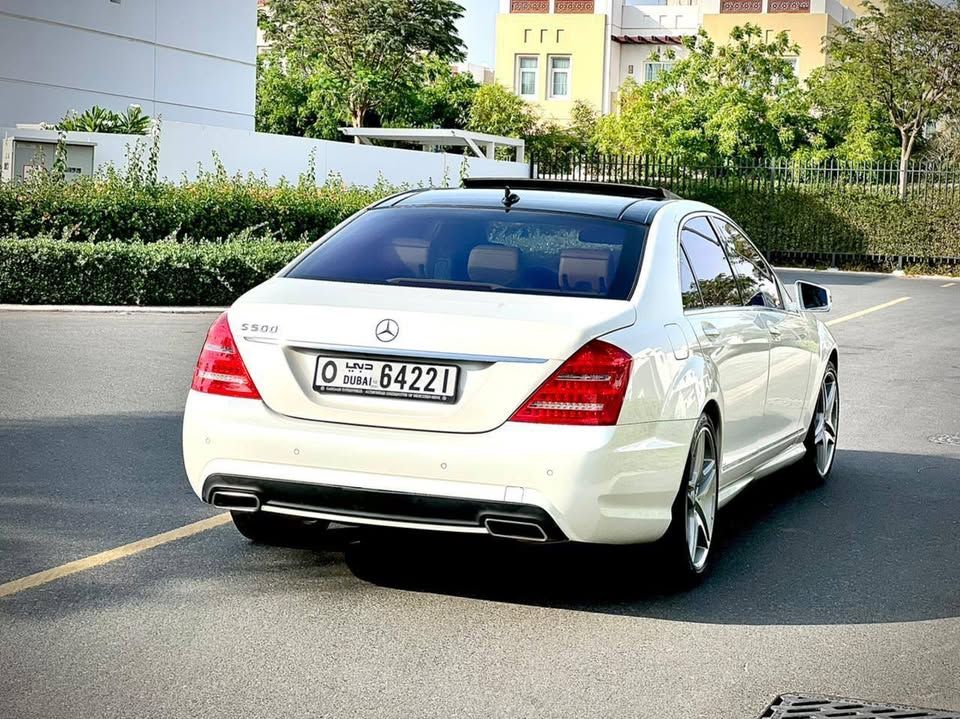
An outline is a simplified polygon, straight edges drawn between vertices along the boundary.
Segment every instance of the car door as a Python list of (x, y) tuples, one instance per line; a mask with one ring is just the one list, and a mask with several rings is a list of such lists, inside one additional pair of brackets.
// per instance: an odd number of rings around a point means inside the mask
[[(682, 290), (686, 317), (696, 332), (704, 359), (716, 368), (722, 395), (722, 447), (724, 468), (738, 465), (762, 447), (764, 442), (763, 421), (768, 376), (770, 336), (759, 314), (752, 308), (746, 307), (728, 258), (716, 234), (704, 215), (687, 218), (681, 229), (681, 262), (688, 262), (696, 288), (689, 280)], [(736, 472), (724, 478), (723, 483), (734, 481), (739, 477)]]
[(712, 215), (711, 219), (724, 245), (741, 289), (746, 295), (751, 309), (758, 314), (770, 335), (770, 363), (764, 414), (766, 421), (765, 431), (772, 443), (782, 440), (800, 429), (801, 416), (809, 378), (810, 365), (814, 357), (812, 350), (816, 345), (808, 340), (809, 329), (807, 321), (794, 309), (788, 309), (772, 269), (742, 230), (725, 217)]

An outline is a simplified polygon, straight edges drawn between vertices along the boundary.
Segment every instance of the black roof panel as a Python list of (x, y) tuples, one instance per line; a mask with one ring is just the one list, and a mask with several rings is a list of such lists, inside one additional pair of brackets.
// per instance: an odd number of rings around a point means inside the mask
[[(633, 197), (563, 191), (537, 190), (511, 187), (511, 191), (519, 197), (518, 201), (511, 205), (511, 209), (577, 213), (619, 220), (630, 207), (629, 217), (623, 218), (636, 222), (648, 222), (647, 217), (652, 209), (663, 205), (663, 200), (639, 200)], [(454, 206), (505, 209), (502, 201), (504, 197), (504, 189), (432, 189), (401, 196), (394, 203), (384, 203), (393, 206)], [(632, 210), (632, 205), (644, 205), (645, 211), (638, 213)]]
[(471, 177), (463, 179), (463, 186), (468, 189), (480, 189), (485, 188), (502, 189), (508, 186), (512, 189), (542, 190), (626, 197), (638, 199), (679, 199), (676, 195), (664, 188), (605, 182), (558, 179), (492, 177)]

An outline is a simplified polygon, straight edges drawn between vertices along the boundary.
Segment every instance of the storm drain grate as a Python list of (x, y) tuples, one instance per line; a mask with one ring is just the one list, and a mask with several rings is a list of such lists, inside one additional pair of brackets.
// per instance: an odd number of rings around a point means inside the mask
[(946, 445), (955, 445), (960, 446), (960, 434), (939, 434), (930, 436), (926, 439), (932, 443)]
[(892, 704), (877, 703), (810, 694), (785, 694), (776, 698), (767, 710), (761, 715), (760, 719), (820, 719), (833, 718), (866, 719), (960, 719), (960, 713), (906, 707)]

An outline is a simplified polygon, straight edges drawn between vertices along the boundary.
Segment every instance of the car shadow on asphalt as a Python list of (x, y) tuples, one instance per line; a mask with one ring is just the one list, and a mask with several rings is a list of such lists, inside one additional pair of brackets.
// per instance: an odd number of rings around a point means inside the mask
[(359, 578), (382, 586), (538, 606), (696, 622), (742, 624), (826, 624), (896, 622), (960, 616), (960, 539), (960, 460), (951, 457), (840, 450), (833, 475), (825, 486), (809, 486), (788, 469), (755, 483), (721, 511), (712, 571), (699, 586), (683, 591), (672, 588), (656, 554), (642, 548), (575, 545), (526, 545), (489, 539), (427, 536), (353, 530), (340, 539), (348, 568)]
[[(79, 574), (65, 586), (84, 586), (97, 601), (131, 601), (153, 587), (161, 592), (183, 573), (191, 582), (202, 577), (216, 588), (226, 575), (260, 591), (287, 591), (292, 583), (307, 591), (356, 591), (356, 579), (376, 586), (538, 606), (698, 622), (741, 624), (817, 624), (913, 621), (960, 616), (960, 457), (946, 445), (925, 455), (840, 450), (833, 476), (824, 487), (805, 486), (788, 469), (754, 484), (721, 512), (712, 572), (699, 587), (685, 591), (671, 589), (654, 553), (633, 548), (572, 545), (527, 545), (483, 538), (339, 528), (290, 550), (251, 545), (226, 527), (194, 541), (173, 544), (144, 555), (150, 561), (112, 564), (102, 571)], [(0, 568), (5, 579), (12, 579), (209, 516), (209, 508), (196, 500), (186, 483), (179, 457), (179, 415), (144, 416), (128, 415), (3, 424), (0, 433)], [(137, 571), (143, 585), (112, 584), (115, 572)], [(160, 572), (151, 569), (161, 556), (170, 558)], [(66, 611), (74, 604), (58, 604), (49, 611)]]

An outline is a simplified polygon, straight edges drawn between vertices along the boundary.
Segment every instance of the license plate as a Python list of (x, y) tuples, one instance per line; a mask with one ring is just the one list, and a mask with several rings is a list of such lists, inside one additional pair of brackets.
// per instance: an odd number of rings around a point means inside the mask
[(384, 361), (361, 358), (322, 355), (318, 357), (313, 386), (319, 392), (368, 395), (445, 402), (455, 402), (459, 370), (458, 366), (417, 363), (402, 361)]

